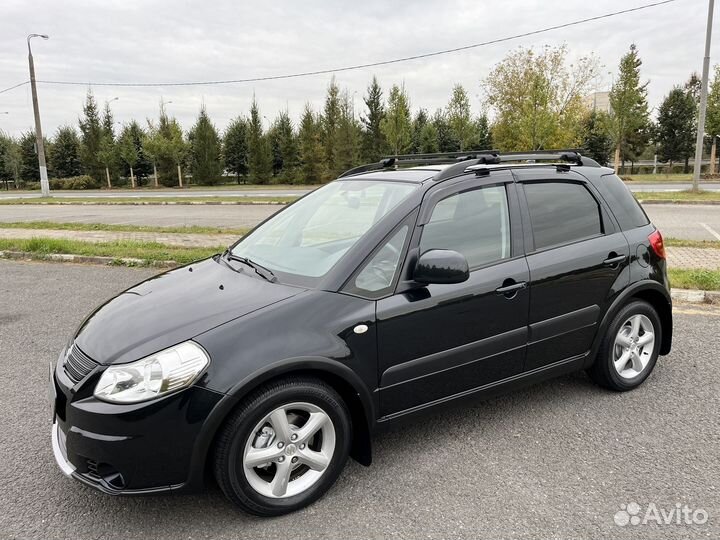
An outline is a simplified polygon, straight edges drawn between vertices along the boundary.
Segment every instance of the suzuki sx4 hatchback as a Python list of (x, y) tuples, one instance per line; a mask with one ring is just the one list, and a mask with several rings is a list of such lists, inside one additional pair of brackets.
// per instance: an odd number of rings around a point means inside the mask
[(213, 476), (227, 497), (246, 511), (265, 517), (290, 512), (315, 501), (335, 483), (349, 455), (366, 466), (371, 462), (371, 435), (380, 427), (471, 398), (476, 399), (577, 370), (586, 370), (595, 382), (614, 391), (628, 391), (641, 384), (672, 345), (672, 315), (662, 237), (615, 173), (574, 152), (515, 155), (417, 156), (390, 158), (349, 172), (270, 217), (222, 254), (155, 276), (119, 294), (92, 313), (75, 332), (51, 367), (53, 453), (62, 472), (107, 494), (144, 494), (194, 488)]

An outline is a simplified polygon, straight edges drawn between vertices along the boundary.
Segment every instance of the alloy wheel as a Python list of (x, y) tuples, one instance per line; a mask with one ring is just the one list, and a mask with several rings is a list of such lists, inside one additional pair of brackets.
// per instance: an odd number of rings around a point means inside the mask
[(629, 317), (620, 328), (615, 339), (613, 349), (613, 365), (619, 376), (625, 379), (632, 379), (641, 374), (648, 364), (653, 354), (655, 343), (655, 330), (653, 324), (647, 316), (642, 314), (636, 314)]
[(332, 459), (336, 442), (335, 430), (329, 415), (318, 406), (304, 402), (288, 403), (277, 408), (265, 416), (254, 428), (245, 444), (242, 460), (242, 468), (246, 478), (252, 488), (262, 495), (271, 498), (285, 498), (300, 494), (316, 484), (327, 469)]

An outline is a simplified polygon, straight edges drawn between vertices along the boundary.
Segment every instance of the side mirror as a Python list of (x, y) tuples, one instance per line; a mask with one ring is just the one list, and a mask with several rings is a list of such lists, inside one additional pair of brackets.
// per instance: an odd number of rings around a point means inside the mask
[(419, 258), (414, 268), (413, 277), (414, 281), (423, 284), (451, 284), (464, 282), (469, 279), (469, 268), (467, 260), (461, 253), (451, 250), (432, 249), (423, 253)]

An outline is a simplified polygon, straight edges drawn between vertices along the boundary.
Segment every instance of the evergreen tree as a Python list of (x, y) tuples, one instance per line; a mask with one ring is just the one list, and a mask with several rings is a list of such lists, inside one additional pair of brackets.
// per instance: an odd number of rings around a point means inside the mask
[(198, 184), (209, 185), (217, 184), (222, 175), (221, 152), (221, 143), (219, 134), (207, 115), (206, 108), (202, 104), (197, 121), (190, 133), (190, 158), (193, 181)]
[(422, 134), (425, 127), (429, 122), (427, 112), (424, 108), (420, 108), (413, 119), (412, 124), (412, 138), (410, 151), (413, 153), (422, 153), (421, 146), (422, 148)]
[(360, 118), (364, 128), (363, 135), (363, 147), (362, 152), (364, 161), (373, 162), (378, 161), (383, 155), (387, 153), (387, 143), (381, 129), (381, 124), (385, 114), (382, 90), (375, 76), (367, 89), (367, 94), (364, 98), (364, 102), (368, 112)]
[(176, 119), (168, 116), (165, 110), (164, 103), (161, 99), (159, 120), (157, 126), (148, 120), (150, 135), (144, 141), (143, 146), (147, 154), (151, 156), (156, 169), (159, 182), (168, 187), (176, 186), (183, 187), (182, 167), (187, 154), (187, 144), (183, 135), (182, 129)]
[(459, 151), (467, 150), (473, 142), (473, 123), (471, 119), (471, 115), (470, 100), (466, 91), (460, 84), (456, 84), (453, 88), (452, 95), (447, 107), (446, 114), (449, 125), (454, 138), (459, 144)]
[(601, 165), (606, 165), (610, 160), (613, 149), (613, 142), (611, 128), (611, 119), (608, 113), (604, 111), (593, 110), (587, 116), (583, 125), (583, 141), (582, 145), (588, 156), (596, 161)]
[(410, 147), (412, 134), (411, 127), (409, 99), (403, 86), (392, 85), (388, 100), (387, 112), (381, 123), (381, 130), (385, 137), (393, 153), (397, 155), (406, 151)]
[(103, 134), (107, 136), (114, 141), (115, 140), (114, 125), (114, 117), (110, 108), (109, 102), (106, 101), (103, 113), (101, 125)]
[(488, 150), (493, 148), (492, 135), (487, 115), (483, 114), (474, 119), (471, 124), (472, 134), (469, 140), (469, 145), (467, 149), (480, 150)]
[(49, 163), (55, 176), (59, 178), (66, 178), (78, 176), (82, 173), (82, 168), (80, 160), (80, 140), (76, 131), (70, 126), (63, 126), (58, 129), (51, 148), (48, 153)]
[(251, 182), (259, 184), (268, 184), (272, 175), (272, 156), (270, 144), (267, 136), (263, 133), (262, 118), (256, 101), (253, 97), (250, 113), (247, 135), (248, 171)]
[(444, 112), (440, 109), (438, 109), (432, 119), (432, 124), (435, 128), (437, 135), (437, 146), (439, 152), (454, 152), (459, 150), (459, 143), (454, 137), (451, 129)]
[(81, 135), (80, 160), (84, 173), (90, 175), (98, 182), (104, 181), (104, 167), (98, 157), (103, 132), (96, 102), (92, 92), (88, 91), (85, 102), (83, 106), (83, 117), (79, 119), (79, 124)]
[(362, 140), (361, 141), (362, 134), (360, 125), (355, 118), (352, 98), (346, 90), (341, 96), (340, 101), (340, 114), (337, 132), (337, 139), (336, 143), (338, 174), (354, 167), (358, 165), (360, 160)]
[(136, 182), (134, 170), (139, 160), (140, 154), (135, 142), (135, 139), (129, 125), (126, 125), (121, 132), (117, 144), (119, 157), (128, 168), (132, 188), (136, 188)]
[(632, 44), (629, 51), (620, 59), (619, 74), (611, 90), (609, 97), (613, 120), (613, 131), (615, 147), (614, 168), (618, 170), (620, 163), (622, 149), (628, 138), (648, 124), (647, 83), (640, 83), (640, 68), (642, 64), (636, 46)]
[(17, 188), (20, 181), (20, 171), (21, 155), (19, 145), (12, 137), (5, 133), (0, 131), (0, 179), (4, 184), (6, 190), (9, 189), (9, 183), (13, 182)]
[(297, 139), (288, 111), (281, 111), (276, 119), (272, 129), (273, 137), (273, 166), (278, 181), (291, 182), (295, 179), (299, 162), (298, 143)]
[(421, 153), (435, 153), (439, 151), (438, 139), (439, 140), (437, 125), (433, 122), (427, 122), (422, 128), (419, 137), (417, 151)]
[(685, 172), (688, 172), (690, 156), (694, 153), (694, 142), (696, 131), (695, 117), (696, 111), (695, 99), (692, 94), (680, 87), (674, 87), (665, 98), (658, 110), (657, 125), (657, 140), (659, 153), (661, 160), (670, 162), (671, 168), (674, 161), (685, 160)]
[(231, 121), (226, 130), (224, 138), (224, 154), (225, 166), (228, 171), (236, 176), (237, 182), (239, 185), (241, 176), (245, 177), (248, 172), (247, 139), (248, 123), (246, 119), (240, 116)]
[(300, 175), (297, 179), (302, 183), (308, 183), (312, 184), (322, 182), (326, 176), (325, 153), (322, 143), (322, 128), (320, 119), (314, 113), (310, 105), (306, 104), (301, 120), (299, 129), (298, 140), (300, 160)]
[(340, 159), (337, 147), (338, 132), (341, 114), (340, 93), (339, 89), (333, 77), (327, 91), (322, 119), (322, 128), (323, 144), (326, 154), (326, 162), (327, 168), (332, 176), (340, 172), (339, 158)]
[(20, 166), (20, 177), (26, 182), (30, 181), (35, 182), (40, 180), (39, 165), (36, 149), (36, 137), (33, 131), (28, 131), (21, 134), (19, 141), (20, 155), (21, 159)]

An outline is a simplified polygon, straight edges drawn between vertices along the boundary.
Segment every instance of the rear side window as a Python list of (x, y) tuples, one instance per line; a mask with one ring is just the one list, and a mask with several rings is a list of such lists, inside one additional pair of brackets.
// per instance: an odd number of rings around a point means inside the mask
[(536, 250), (570, 243), (602, 234), (602, 225), (599, 206), (596, 200), (583, 185), (572, 183), (544, 182), (523, 184), (528, 205)]
[(622, 180), (616, 174), (602, 176), (601, 184), (600, 188), (610, 205), (611, 209), (618, 221), (622, 230), (645, 226), (649, 223), (649, 219), (640, 205)]

